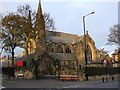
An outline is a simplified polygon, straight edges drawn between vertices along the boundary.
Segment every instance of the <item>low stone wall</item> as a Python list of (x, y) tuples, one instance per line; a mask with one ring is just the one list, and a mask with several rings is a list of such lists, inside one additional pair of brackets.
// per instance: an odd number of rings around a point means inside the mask
[(33, 71), (28, 69), (24, 70), (15, 70), (14, 72), (15, 78), (20, 78), (29, 79), (33, 79), (34, 78)]

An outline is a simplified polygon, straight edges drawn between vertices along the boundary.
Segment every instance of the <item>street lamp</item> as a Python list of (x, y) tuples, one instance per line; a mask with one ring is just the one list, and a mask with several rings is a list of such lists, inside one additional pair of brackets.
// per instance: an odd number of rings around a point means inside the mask
[(86, 70), (85, 74), (87, 82), (88, 80), (88, 76), (86, 72), (87, 72), (87, 56), (86, 51), (87, 53), (86, 46), (86, 35), (84, 34), (86, 34), (85, 21), (85, 17), (87, 17), (87, 16), (95, 13), (96, 12), (93, 12), (89, 13), (87, 15), (83, 16), (83, 23), (84, 35), (84, 50), (85, 60)]

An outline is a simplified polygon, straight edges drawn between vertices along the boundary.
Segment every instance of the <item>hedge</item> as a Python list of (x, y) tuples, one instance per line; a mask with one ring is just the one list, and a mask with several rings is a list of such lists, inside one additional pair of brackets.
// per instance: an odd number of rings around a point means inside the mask
[(10, 76), (14, 76), (14, 69), (16, 68), (12, 67), (2, 67), (2, 74), (5, 74)]
[(116, 74), (120, 74), (120, 68), (118, 67), (87, 67), (87, 71), (85, 67), (84, 69), (84, 73), (85, 72), (89, 75), (87, 76), (100, 75), (108, 74), (111, 75)]

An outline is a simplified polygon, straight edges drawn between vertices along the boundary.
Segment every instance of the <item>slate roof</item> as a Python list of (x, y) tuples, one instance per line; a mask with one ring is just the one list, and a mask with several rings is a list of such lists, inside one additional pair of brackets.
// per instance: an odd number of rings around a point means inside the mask
[(60, 32), (46, 31), (46, 42), (52, 41), (53, 42), (60, 43), (58, 42), (65, 43), (71, 43), (72, 44), (80, 42), (84, 37), (85, 36), (79, 36), (75, 34), (72, 34)]
[(49, 53), (50, 56), (56, 60), (76, 60), (75, 56), (73, 55), (75, 54), (69, 53)]

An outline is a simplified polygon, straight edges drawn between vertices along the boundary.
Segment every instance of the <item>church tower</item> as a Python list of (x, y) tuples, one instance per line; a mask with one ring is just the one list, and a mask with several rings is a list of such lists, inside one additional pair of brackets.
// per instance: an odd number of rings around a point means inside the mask
[[(36, 47), (36, 51), (37, 57), (42, 55), (45, 51), (46, 49), (46, 41), (45, 28), (45, 23), (43, 13), (42, 15), (41, 1), (39, 0), (38, 8), (36, 16), (35, 27), (34, 28), (36, 32), (36, 42), (37, 40)], [(35, 54), (35, 56), (36, 56), (36, 55)]]

